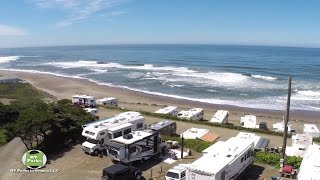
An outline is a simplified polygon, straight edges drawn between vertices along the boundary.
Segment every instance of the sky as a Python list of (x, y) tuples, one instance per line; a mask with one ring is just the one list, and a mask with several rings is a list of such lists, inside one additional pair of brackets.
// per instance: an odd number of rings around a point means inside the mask
[(255, 45), (296, 46), (311, 47), (320, 47), (320, 0), (267, 0), (263, 1), (253, 0), (11, 0), (0, 2), (0, 47), (50, 46), (65, 45), (110, 44), (212, 44)]

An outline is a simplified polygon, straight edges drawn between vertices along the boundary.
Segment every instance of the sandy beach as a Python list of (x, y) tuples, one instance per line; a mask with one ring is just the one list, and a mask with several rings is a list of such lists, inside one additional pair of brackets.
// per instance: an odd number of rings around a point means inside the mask
[[(95, 96), (97, 98), (101, 98), (111, 96), (119, 98), (119, 105), (128, 109), (135, 110), (154, 111), (167, 105), (174, 105), (181, 109), (187, 109), (193, 107), (200, 107), (204, 109), (205, 113), (204, 119), (210, 119), (218, 109), (224, 109), (230, 112), (229, 122), (239, 126), (240, 117), (246, 114), (253, 114), (257, 116), (257, 123), (264, 121), (268, 123), (268, 127), (271, 128), (273, 123), (281, 121), (285, 112), (281, 111), (246, 108), (227, 105), (221, 105), (205, 103), (168, 97), (148, 94), (117, 87), (112, 87), (95, 83), (88, 80), (56, 76), (52, 75), (35, 73), (12, 71), (0, 71), (0, 75), (5, 76), (15, 76), (26, 80), (37, 88), (47, 92), (60, 99), (71, 99), (71, 96), (75, 94), (87, 94)], [(298, 111), (291, 111), (290, 120), (293, 128), (300, 132), (303, 130), (303, 125), (307, 122), (319, 124), (320, 112)]]

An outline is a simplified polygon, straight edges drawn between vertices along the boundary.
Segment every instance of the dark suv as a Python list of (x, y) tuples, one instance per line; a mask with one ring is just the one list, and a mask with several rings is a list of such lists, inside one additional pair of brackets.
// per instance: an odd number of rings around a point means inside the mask
[(141, 180), (143, 179), (141, 170), (131, 166), (127, 166), (120, 164), (115, 164), (113, 165), (103, 169), (102, 178), (102, 180)]

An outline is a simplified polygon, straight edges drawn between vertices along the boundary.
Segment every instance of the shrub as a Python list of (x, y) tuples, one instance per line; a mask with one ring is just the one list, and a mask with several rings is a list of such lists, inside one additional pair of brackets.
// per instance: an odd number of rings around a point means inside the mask
[[(184, 144), (185, 146), (183, 147), (191, 149), (197, 152), (201, 152), (205, 149), (215, 143), (211, 142), (208, 142), (197, 139), (185, 139)], [(162, 139), (167, 140), (169, 140), (178, 141), (180, 145), (182, 143), (182, 139), (180, 137), (174, 136), (162, 136)]]
[(287, 157), (286, 162), (286, 164), (290, 165), (297, 169), (299, 169), (302, 161), (302, 158), (294, 156), (289, 156), (291, 157)]
[(255, 155), (256, 158), (255, 161), (263, 164), (267, 164), (275, 167), (279, 167), (280, 165), (280, 154), (264, 152), (256, 152)]

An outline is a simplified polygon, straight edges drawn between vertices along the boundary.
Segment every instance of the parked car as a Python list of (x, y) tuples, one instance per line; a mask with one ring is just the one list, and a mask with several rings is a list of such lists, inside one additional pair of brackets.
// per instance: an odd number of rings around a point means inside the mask
[(267, 123), (268, 122), (260, 122), (259, 127), (259, 129), (264, 130), (268, 130)]
[(113, 165), (103, 169), (102, 178), (102, 180), (140, 180), (144, 179), (142, 175), (142, 171), (132, 166), (127, 166), (120, 164), (115, 164)]

